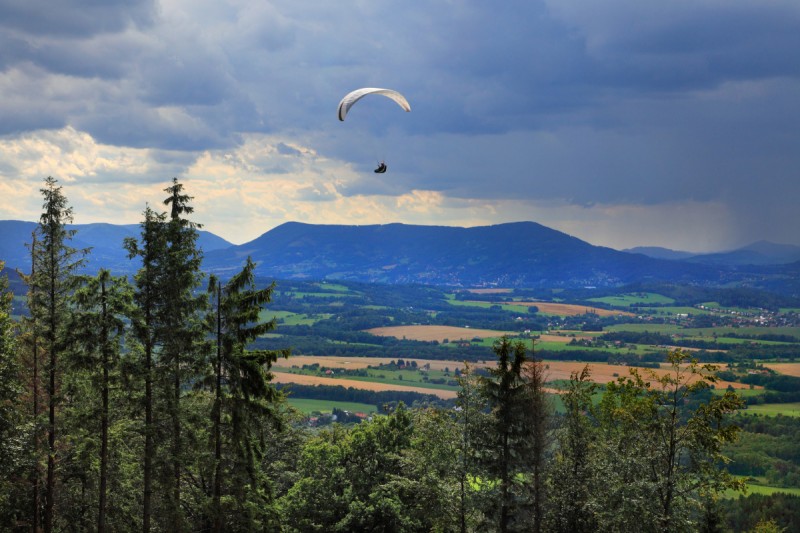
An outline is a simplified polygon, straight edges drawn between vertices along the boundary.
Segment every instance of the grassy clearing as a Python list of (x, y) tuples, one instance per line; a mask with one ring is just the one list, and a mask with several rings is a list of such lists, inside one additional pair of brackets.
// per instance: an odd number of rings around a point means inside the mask
[(372, 413), (378, 411), (375, 405), (353, 402), (323, 400), (294, 398), (289, 397), (288, 402), (291, 406), (308, 415), (314, 412), (327, 413), (331, 413), (334, 408), (354, 412)]

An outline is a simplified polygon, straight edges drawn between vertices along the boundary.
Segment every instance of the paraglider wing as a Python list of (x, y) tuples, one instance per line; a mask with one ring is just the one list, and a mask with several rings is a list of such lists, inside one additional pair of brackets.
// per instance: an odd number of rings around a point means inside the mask
[(366, 95), (375, 94), (381, 95), (390, 98), (403, 108), (408, 113), (411, 109), (409, 103), (403, 95), (396, 91), (390, 89), (376, 88), (361, 88), (347, 94), (340, 102), (338, 108), (338, 116), (340, 121), (344, 121), (345, 117), (351, 108), (355, 103)]

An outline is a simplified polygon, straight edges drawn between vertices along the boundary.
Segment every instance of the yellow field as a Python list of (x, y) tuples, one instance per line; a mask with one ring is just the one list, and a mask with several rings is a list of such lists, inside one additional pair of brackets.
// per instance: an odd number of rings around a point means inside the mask
[(512, 332), (482, 329), (464, 328), (452, 326), (422, 325), (414, 326), (398, 326), (373, 328), (366, 331), (374, 335), (381, 336), (391, 336), (400, 339), (404, 338), (408, 339), (426, 341), (437, 341), (441, 342), (445, 339), (449, 339), (450, 341), (467, 340), (474, 338), (500, 337), (504, 335), (517, 335), (517, 332)]
[(543, 313), (552, 314), (563, 316), (571, 316), (584, 314), (588, 312), (594, 313), (600, 316), (617, 316), (621, 315), (630, 316), (634, 316), (633, 313), (616, 310), (610, 310), (581, 305), (567, 304), (548, 302), (531, 301), (523, 302), (511, 301), (513, 302), (502, 302), (502, 303), (514, 305), (535, 306)]
[(781, 374), (783, 374), (796, 377), (800, 377), (800, 363), (768, 363), (763, 365)]

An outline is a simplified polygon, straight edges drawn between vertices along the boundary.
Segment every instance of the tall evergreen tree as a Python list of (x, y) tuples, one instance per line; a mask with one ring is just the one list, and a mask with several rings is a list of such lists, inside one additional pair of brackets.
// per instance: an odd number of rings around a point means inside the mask
[[(270, 382), (269, 367), (280, 357), (289, 357), (289, 351), (248, 350), (248, 345), (258, 337), (274, 329), (275, 320), (265, 321), (260, 319), (261, 310), (271, 299), (274, 284), (261, 289), (256, 288), (254, 276), (255, 263), (248, 257), (244, 268), (224, 285), (215, 277), (210, 278), (209, 292), (213, 305), (208, 324), (215, 341), (210, 377), (207, 382), (214, 395), (211, 417), (214, 463), (212, 498), (212, 531), (221, 532), (225, 524), (234, 522), (233, 517), (238, 515), (240, 520), (249, 513), (242, 513), (248, 502), (265, 507), (268, 501), (258, 501), (264, 492), (255, 461), (260, 455), (256, 429), (267, 423), (278, 424), (274, 406), (279, 396)], [(223, 509), (222, 496), (235, 494), (240, 497), (227, 499), (232, 504), (229, 509)], [(250, 526), (263, 520), (255, 518)], [(228, 428), (223, 439), (223, 427)]]
[[(24, 477), (26, 440), (27, 436), (20, 397), (22, 392), (21, 371), (17, 352), (16, 327), (11, 316), (11, 303), (13, 295), (8, 290), (7, 276), (3, 275), (0, 279), (0, 451), (2, 455), (0, 462), (0, 529), (8, 530), (23, 518), (19, 505), (23, 500), (25, 492), (24, 487), (14, 480)], [(4, 267), (4, 263), (0, 260), (0, 273)]]
[(23, 362), (24, 367), (30, 369), (30, 373), (27, 377), (26, 384), (30, 396), (31, 416), (30, 448), (31, 462), (30, 482), (31, 488), (30, 521), (32, 532), (37, 533), (41, 530), (42, 511), (41, 500), (41, 447), (42, 429), (41, 410), (42, 400), (40, 370), (41, 372), (40, 335), (37, 319), (40, 315), (35, 310), (37, 303), (42, 300), (34, 294), (38, 290), (34, 280), (36, 269), (37, 231), (33, 230), (31, 237), (31, 242), (28, 246), (31, 254), (31, 271), (29, 275), (19, 271), (17, 272), (28, 287), (27, 302), (30, 314), (22, 319), (22, 334), (20, 338), (21, 342)]
[(171, 446), (170, 455), (172, 488), (168, 500), (172, 531), (179, 532), (184, 529), (184, 520), (181, 502), (181, 481), (184, 451), (182, 439), (181, 394), (184, 383), (193, 377), (198, 368), (198, 349), (203, 341), (204, 331), (201, 315), (207, 304), (206, 294), (196, 291), (200, 286), (203, 275), (200, 269), (202, 256), (197, 246), (198, 229), (200, 225), (190, 221), (185, 216), (194, 212), (189, 203), (193, 198), (184, 193), (182, 184), (175, 177), (171, 185), (164, 190), (169, 194), (163, 203), (171, 208), (170, 215), (165, 227), (166, 253), (162, 264), (161, 305), (158, 320), (162, 345), (161, 360), (170, 371), (171, 377), (165, 390), (168, 401), (171, 424)]
[(76, 249), (68, 245), (76, 231), (67, 229), (67, 224), (72, 221), (72, 209), (56, 180), (48, 176), (41, 191), (44, 198), (43, 212), (36, 230), (38, 243), (33, 253), (34, 273), (30, 280), (33, 286), (31, 292), (34, 302), (30, 309), (41, 333), (43, 349), (48, 359), (46, 366), (47, 380), (46, 390), (48, 419), (47, 428), (47, 469), (44, 494), (45, 498), (43, 524), (46, 533), (52, 532), (54, 528), (58, 453), (57, 417), (61, 399), (59, 393), (62, 370), (60, 364), (60, 357), (65, 349), (66, 332), (65, 328), (69, 311), (69, 300), (77, 282), (76, 272), (84, 263), (84, 256), (89, 251)]
[[(73, 365), (87, 373), (90, 381), (90, 392), (96, 393), (96, 398), (89, 399), (89, 403), (98, 407), (88, 409), (89, 417), (99, 421), (99, 470), (97, 512), (97, 532), (107, 531), (108, 492), (109, 478), (109, 432), (111, 412), (110, 393), (112, 381), (118, 373), (120, 353), (126, 326), (126, 319), (130, 314), (132, 302), (132, 291), (125, 277), (113, 278), (108, 270), (101, 269), (96, 277), (84, 277), (84, 285), (74, 293), (76, 311), (72, 319), (72, 333), (76, 340), (76, 354)], [(86, 440), (92, 439), (87, 435)]]
[(157, 213), (148, 206), (144, 212), (144, 219), (140, 225), (140, 239), (129, 238), (124, 241), (124, 245), (131, 259), (138, 258), (141, 262), (141, 266), (134, 278), (135, 284), (134, 298), (135, 306), (132, 321), (134, 335), (142, 347), (142, 370), (145, 386), (143, 402), (144, 410), (143, 493), (142, 526), (145, 533), (151, 530), (153, 509), (152, 504), (156, 448), (156, 429), (154, 415), (154, 390), (156, 355), (159, 344), (158, 329), (158, 320), (161, 306), (161, 288), (163, 281), (163, 259), (166, 254), (166, 240), (164, 228), (166, 215)]
[(541, 490), (541, 486), (530, 487), (527, 479), (535, 479), (540, 486), (541, 472), (543, 465), (543, 435), (538, 435), (537, 431), (543, 431), (545, 412), (545, 403), (543, 399), (543, 370), (539, 367), (532, 370), (526, 369), (527, 351), (523, 341), (513, 342), (504, 336), (493, 347), (499, 361), (496, 368), (489, 368), (490, 376), (481, 380), (481, 389), (491, 412), (491, 440), (484, 452), (484, 465), (489, 475), (498, 482), (499, 493), (494, 510), (499, 531), (529, 529), (531, 511), (541, 494), (535, 494), (535, 490)]

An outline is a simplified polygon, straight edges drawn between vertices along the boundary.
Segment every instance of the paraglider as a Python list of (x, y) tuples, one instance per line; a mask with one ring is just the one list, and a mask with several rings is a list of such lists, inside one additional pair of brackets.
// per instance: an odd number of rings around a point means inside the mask
[(338, 108), (338, 116), (340, 121), (344, 121), (347, 114), (353, 105), (365, 96), (372, 94), (381, 95), (391, 99), (407, 112), (410, 112), (411, 108), (408, 102), (404, 96), (395, 90), (379, 88), (361, 88), (347, 94), (340, 102)]
[[(374, 94), (384, 96), (394, 101), (406, 112), (410, 112), (411, 108), (409, 103), (403, 95), (396, 91), (391, 89), (377, 88), (362, 88), (353, 91), (344, 96), (340, 102), (338, 108), (338, 117), (340, 121), (344, 121), (348, 113), (354, 104), (366, 96)], [(386, 172), (388, 168), (384, 161), (380, 161), (379, 165), (374, 171), (374, 173), (382, 174)]]

